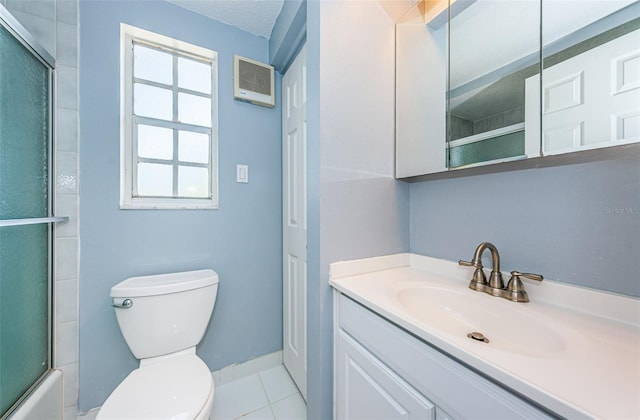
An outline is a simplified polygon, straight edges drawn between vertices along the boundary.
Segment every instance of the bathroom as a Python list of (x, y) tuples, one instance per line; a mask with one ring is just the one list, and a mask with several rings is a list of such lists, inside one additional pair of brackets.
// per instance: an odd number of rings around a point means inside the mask
[[(251, 34), (164, 1), (0, 1), (56, 59), (56, 214), (70, 219), (55, 229), (55, 327), (53, 367), (64, 372), (64, 418), (75, 418), (99, 406), (137, 364), (121, 334), (111, 306), (110, 290), (116, 283), (133, 276), (212, 268), (221, 278), (212, 320), (197, 352), (213, 371), (279, 352), (283, 349), (282, 176), (282, 75), (277, 67), (292, 59), (300, 44), (295, 35), (303, 30), (307, 61), (307, 351), (306, 412), (309, 419), (325, 419), (333, 417), (333, 305), (328, 266), (334, 262), (409, 252), (452, 261), (470, 258), (477, 244), (487, 240), (499, 247), (503, 267), (542, 274), (548, 279), (636, 298), (640, 295), (640, 243), (640, 151), (637, 145), (616, 147), (549, 163), (436, 176), (406, 182), (395, 178), (396, 129), (395, 44), (396, 22), (417, 3), (411, 0), (318, 2), (286, 1), (270, 39)], [(213, 49), (218, 52), (218, 153), (219, 199), (218, 210), (120, 210), (120, 22)], [(276, 65), (275, 107), (267, 108), (233, 100), (233, 54)], [(237, 164), (249, 166), (249, 183), (236, 183)]]

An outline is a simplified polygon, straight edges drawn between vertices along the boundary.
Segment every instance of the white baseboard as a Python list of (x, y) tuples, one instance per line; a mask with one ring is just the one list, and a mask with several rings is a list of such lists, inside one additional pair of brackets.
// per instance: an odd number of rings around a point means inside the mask
[(218, 385), (230, 382), (236, 379), (248, 376), (270, 368), (278, 366), (282, 364), (282, 350), (280, 350), (269, 354), (263, 355), (239, 364), (233, 364), (212, 372), (215, 384)]

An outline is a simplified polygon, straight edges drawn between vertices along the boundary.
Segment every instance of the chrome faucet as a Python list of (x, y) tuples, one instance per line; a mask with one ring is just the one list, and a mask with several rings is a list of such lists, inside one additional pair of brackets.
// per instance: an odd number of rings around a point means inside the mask
[[(497, 249), (492, 243), (486, 242), (482, 242), (476, 249), (473, 257), (471, 261), (459, 260), (459, 265), (475, 267), (474, 273), (469, 285), (471, 289), (484, 292), (494, 296), (502, 297), (517, 302), (528, 302), (529, 298), (520, 279), (520, 276), (539, 281), (543, 281), (543, 276), (535, 274), (512, 271), (510, 279), (507, 286), (505, 287), (500, 267), (500, 257)], [(490, 249), (492, 260), (492, 269), (488, 283), (483, 270), (481, 258), (485, 249)]]

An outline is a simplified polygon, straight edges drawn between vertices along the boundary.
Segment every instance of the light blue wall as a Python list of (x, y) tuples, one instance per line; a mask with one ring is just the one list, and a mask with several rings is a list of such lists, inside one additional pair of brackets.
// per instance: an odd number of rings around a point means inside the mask
[(269, 40), (269, 49), (270, 63), (279, 71), (284, 74), (298, 51), (304, 43), (306, 35), (306, 10), (307, 0), (285, 0), (280, 14), (275, 24)]
[[(212, 320), (198, 352), (212, 370), (282, 349), (281, 152), (280, 140), (281, 122), (280, 106), (270, 109), (234, 101), (232, 97), (232, 57), (237, 54), (264, 62), (268, 61), (268, 41), (164, 2), (154, 1), (91, 1), (80, 3), (81, 51), (81, 186), (80, 391), (79, 410), (84, 411), (101, 404), (118, 383), (137, 365), (120, 334), (109, 299), (110, 287), (131, 276), (205, 268), (213, 268), (220, 276), (219, 292)], [(219, 65), (219, 209), (214, 211), (156, 210), (119, 210), (119, 27), (120, 21), (218, 51)], [(250, 183), (240, 184), (234, 182), (238, 163), (249, 165)], [(276, 92), (280, 92), (278, 76)]]
[(330, 262), (406, 252), (409, 244), (409, 189), (407, 184), (394, 179), (394, 25), (377, 2), (350, 1), (328, 2), (311, 1), (307, 4), (308, 156), (308, 348), (307, 413), (310, 420), (323, 420), (333, 418), (333, 306), (331, 289), (328, 284)]
[[(539, 273), (547, 278), (582, 286), (640, 297), (640, 146), (621, 148), (609, 158), (592, 162), (420, 182), (410, 185), (411, 216), (411, 252), (452, 260), (470, 259), (477, 245), (484, 240), (495, 244), (500, 252), (502, 269)], [(485, 265), (491, 266), (488, 258)]]

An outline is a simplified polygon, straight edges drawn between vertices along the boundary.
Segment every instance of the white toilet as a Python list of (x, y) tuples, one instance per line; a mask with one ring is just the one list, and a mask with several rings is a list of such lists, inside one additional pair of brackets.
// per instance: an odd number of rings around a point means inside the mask
[(136, 358), (140, 359), (140, 366), (128, 375), (111, 394), (99, 411), (96, 419), (101, 420), (147, 419), (204, 420), (209, 418), (213, 402), (214, 384), (209, 367), (196, 355), (195, 346), (201, 341), (211, 316), (217, 295), (218, 276), (212, 269), (130, 278), (114, 286), (111, 291), (117, 319), (122, 333), (130, 349)]

